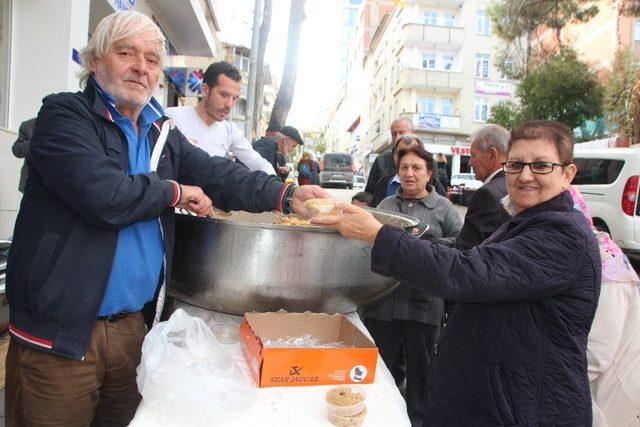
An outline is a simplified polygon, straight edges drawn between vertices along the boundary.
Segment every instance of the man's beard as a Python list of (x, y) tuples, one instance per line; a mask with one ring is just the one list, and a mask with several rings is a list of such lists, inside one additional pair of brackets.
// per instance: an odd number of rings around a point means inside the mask
[(210, 107), (209, 98), (204, 99), (204, 105), (206, 114), (212, 119), (219, 122), (223, 121), (226, 117), (227, 117), (228, 113), (226, 114), (221, 118), (216, 117), (214, 114), (215, 114), (215, 110), (212, 112), (209, 107)]
[(146, 87), (147, 93), (145, 94), (132, 90), (127, 90), (124, 85), (128, 84), (124, 80), (128, 79), (138, 81), (135, 77), (127, 75), (123, 76), (122, 79), (114, 79), (112, 75), (105, 66), (100, 64), (95, 74), (103, 82), (99, 82), (107, 92), (108, 92), (116, 99), (116, 106), (134, 109), (140, 109), (150, 101), (153, 92)]

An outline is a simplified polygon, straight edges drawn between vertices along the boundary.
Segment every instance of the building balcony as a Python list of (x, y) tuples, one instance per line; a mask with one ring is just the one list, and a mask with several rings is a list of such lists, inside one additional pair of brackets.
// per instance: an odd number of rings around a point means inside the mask
[(402, 39), (399, 44), (402, 45), (413, 45), (421, 47), (434, 48), (440, 48), (453, 50), (457, 50), (464, 44), (465, 32), (464, 28), (421, 24), (417, 23), (408, 23), (403, 26)]
[(464, 0), (419, 0), (415, 1), (420, 5), (436, 7), (441, 8), (456, 8), (460, 7), (464, 4)]
[(398, 86), (402, 88), (423, 88), (431, 89), (437, 92), (448, 93), (457, 93), (463, 88), (463, 75), (461, 71), (448, 71), (430, 70), (414, 68), (405, 68), (400, 72), (399, 77)]

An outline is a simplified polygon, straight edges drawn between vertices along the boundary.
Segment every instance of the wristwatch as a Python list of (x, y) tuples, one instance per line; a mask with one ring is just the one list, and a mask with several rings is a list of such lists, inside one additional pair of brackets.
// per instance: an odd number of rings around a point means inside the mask
[(294, 184), (290, 184), (285, 191), (282, 202), (282, 213), (287, 214), (293, 213), (293, 194), (295, 190), (298, 186)]

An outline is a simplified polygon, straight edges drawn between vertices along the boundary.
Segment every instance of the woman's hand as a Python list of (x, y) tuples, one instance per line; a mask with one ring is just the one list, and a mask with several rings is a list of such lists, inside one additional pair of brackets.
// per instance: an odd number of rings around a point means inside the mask
[(358, 207), (345, 202), (336, 202), (335, 207), (342, 210), (342, 214), (322, 216), (315, 216), (311, 218), (311, 223), (326, 225), (336, 229), (345, 237), (352, 239), (357, 239), (365, 241), (373, 245), (376, 237), (382, 225), (367, 211)]

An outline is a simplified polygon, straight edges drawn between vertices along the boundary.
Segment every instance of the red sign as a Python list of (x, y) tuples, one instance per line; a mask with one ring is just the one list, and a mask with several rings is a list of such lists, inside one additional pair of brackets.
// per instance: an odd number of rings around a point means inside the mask
[(452, 154), (457, 155), (470, 155), (470, 148), (466, 147), (453, 146), (455, 147), (450, 147), (451, 151)]

